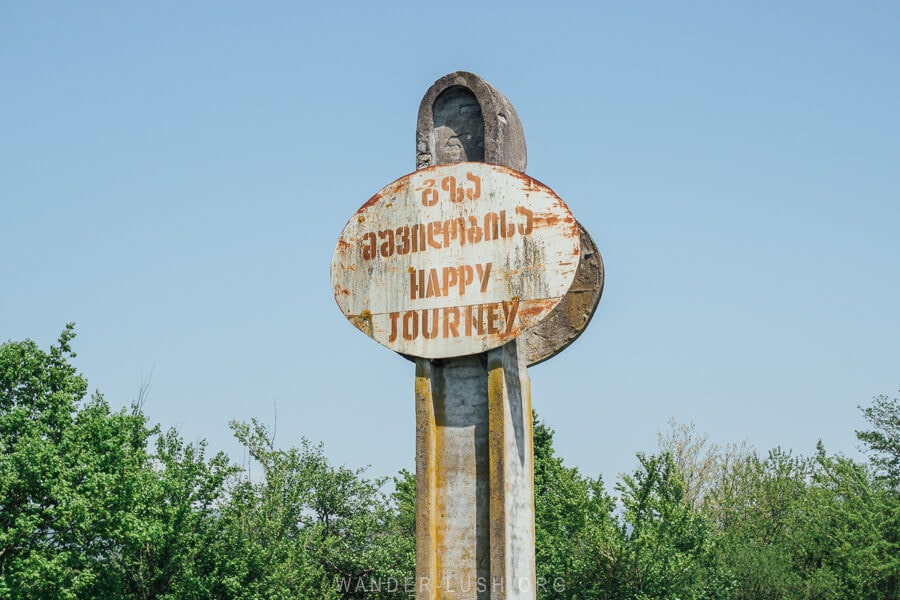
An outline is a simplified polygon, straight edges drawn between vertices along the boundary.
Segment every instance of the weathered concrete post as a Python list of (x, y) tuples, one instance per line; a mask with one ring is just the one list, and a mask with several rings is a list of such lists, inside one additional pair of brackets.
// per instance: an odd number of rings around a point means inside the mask
[(416, 140), (416, 171), (391, 183), (363, 205), (344, 227), (331, 264), (335, 298), (347, 318), (369, 337), (416, 362), (416, 451), (417, 485), (416, 596), (419, 600), (464, 599), (520, 600), (536, 598), (531, 400), (527, 366), (554, 356), (576, 338), (588, 324), (602, 292), (603, 266), (593, 241), (551, 189), (524, 174), (526, 159), (524, 135), (516, 112), (507, 99), (476, 75), (459, 71), (441, 78), (428, 91), (420, 104)]
[[(483, 355), (453, 358), (438, 362), (420, 358), (416, 360), (417, 536), (416, 545), (417, 599), (491, 598), (535, 598), (533, 455), (530, 390), (526, 367), (519, 354), (516, 339)], [(416, 138), (416, 168), (467, 161), (500, 164), (524, 172), (527, 161), (524, 133), (516, 111), (506, 98), (476, 75), (455, 72), (437, 81), (426, 93), (420, 105)]]

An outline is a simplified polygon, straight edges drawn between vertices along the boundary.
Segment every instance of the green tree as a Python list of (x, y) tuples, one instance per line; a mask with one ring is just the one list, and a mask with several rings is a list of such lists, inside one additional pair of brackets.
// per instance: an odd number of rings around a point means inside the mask
[(840, 456), (829, 456), (820, 444), (814, 458), (797, 456), (779, 449), (772, 450), (764, 460), (752, 455), (731, 467), (711, 494), (714, 519), (719, 529), (719, 559), (736, 580), (733, 597), (739, 599), (782, 598), (787, 599), (896, 598), (898, 577), (897, 533), (900, 513), (890, 491), (876, 478), (869, 467)]
[(123, 523), (111, 539), (115, 549), (109, 559), (108, 585), (98, 596), (148, 599), (214, 598), (231, 597), (227, 583), (237, 567), (221, 530), (219, 514), (229, 478), (238, 471), (221, 452), (207, 461), (205, 454), (205, 442), (187, 445), (173, 429), (155, 438), (155, 451), (130, 481), (130, 488), (121, 492), (131, 498), (131, 508), (123, 506)]
[(230, 502), (224, 513), (227, 525), (234, 531), (248, 557), (240, 598), (389, 598), (410, 574), (414, 553), (414, 544), (394, 505), (383, 491), (384, 479), (369, 480), (362, 476), (362, 471), (330, 466), (321, 448), (303, 439), (300, 448), (275, 449), (271, 433), (255, 419), (250, 424), (233, 423), (232, 428), (262, 472), (257, 481), (248, 475), (230, 490)]
[(86, 402), (87, 382), (67, 361), (75, 355), (71, 347), (75, 327), (69, 323), (49, 352), (44, 352), (31, 340), (4, 343), (0, 348), (0, 598), (91, 598), (94, 590), (119, 576), (108, 567), (116, 552), (115, 536), (128, 527), (127, 515), (134, 506), (126, 491), (134, 488), (134, 476), (146, 463), (145, 445), (150, 433), (141, 414), (123, 411), (113, 413), (99, 393)]
[(566, 467), (553, 448), (554, 431), (540, 421), (535, 414), (533, 418), (536, 560), (539, 599), (582, 598), (602, 598), (608, 591), (617, 541), (615, 522), (612, 516), (614, 505), (612, 498), (604, 491), (602, 480), (585, 477), (575, 468)]
[(761, 459), (754, 453), (737, 462), (730, 464), (716, 487), (710, 494), (710, 505), (721, 533), (719, 558), (735, 579), (734, 597), (738, 599), (785, 598), (801, 597), (803, 581), (796, 567), (795, 560), (798, 536), (798, 517), (803, 514), (806, 501), (807, 483), (812, 473), (810, 461), (777, 448), (770, 451), (765, 459)]
[[(155, 599), (228, 597), (222, 587), (236, 561), (230, 561), (218, 525), (218, 507), (225, 490), (225, 481), (234, 471), (223, 454), (207, 461), (204, 456), (204, 444), (186, 445), (173, 430), (161, 436), (157, 428), (149, 427), (138, 405), (114, 413), (99, 392), (86, 401), (87, 381), (70, 365), (74, 327), (69, 323), (49, 352), (41, 351), (33, 341), (9, 342), (0, 346), (0, 598), (92, 599), (96, 598)], [(155, 452), (149, 451), (155, 438)]]
[(872, 405), (864, 408), (860, 407), (865, 417), (869, 422), (872, 429), (865, 431), (856, 431), (857, 438), (866, 445), (870, 453), (872, 462), (894, 486), (900, 486), (900, 401), (896, 398), (890, 399), (884, 395), (875, 397)]
[(620, 527), (620, 534), (623, 540), (622, 553), (617, 562), (616, 580), (618, 584), (616, 596), (622, 598), (721, 598), (730, 590), (732, 583), (728, 571), (721, 569), (715, 558), (714, 532), (711, 523), (698, 511), (693, 510), (690, 500), (686, 497), (684, 479), (670, 453), (664, 452), (659, 455), (638, 454), (639, 468), (631, 475), (623, 476), (622, 481), (617, 487), (624, 510)]
[(897, 598), (900, 564), (897, 542), (898, 517), (896, 500), (867, 466), (841, 456), (828, 456), (820, 442), (815, 459), (815, 467), (802, 520), (798, 525), (800, 543), (797, 549), (797, 569), (805, 581), (809, 597), (879, 599)]

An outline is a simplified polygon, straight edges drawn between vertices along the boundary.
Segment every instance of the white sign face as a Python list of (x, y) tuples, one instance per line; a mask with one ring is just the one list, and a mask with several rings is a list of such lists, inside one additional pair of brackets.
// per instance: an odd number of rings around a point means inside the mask
[(475, 354), (503, 345), (540, 321), (558, 304), (573, 282), (580, 255), (578, 224), (562, 200), (543, 184), (521, 173), (505, 167), (483, 163), (458, 163), (419, 170), (388, 185), (359, 209), (342, 231), (333, 257), (331, 280), (337, 302), (346, 317), (358, 328), (378, 342), (399, 353), (433, 359)]

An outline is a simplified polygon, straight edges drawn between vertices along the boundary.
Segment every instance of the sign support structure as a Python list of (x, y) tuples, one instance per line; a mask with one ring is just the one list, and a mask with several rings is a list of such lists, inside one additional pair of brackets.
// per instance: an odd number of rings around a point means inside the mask
[(514, 341), (481, 355), (451, 359), (440, 364), (423, 358), (416, 361), (417, 483), (416, 561), (416, 598), (535, 598), (533, 457), (530, 382)]
[[(532, 416), (530, 384), (525, 363), (515, 340), (481, 355), (434, 361), (416, 358), (416, 572), (416, 600), (487, 598), (494, 600), (533, 599), (536, 593)], [(427, 92), (420, 105), (417, 132), (417, 168), (466, 160), (492, 162), (524, 172), (527, 161), (524, 133), (516, 111), (504, 96), (478, 77), (467, 73), (455, 73), (438, 80)]]
[(536, 592), (534, 481), (531, 387), (527, 367), (557, 355), (583, 332), (593, 315), (603, 289), (604, 267), (594, 241), (552, 189), (524, 174), (527, 160), (523, 129), (512, 103), (477, 75), (460, 71), (444, 76), (428, 89), (419, 107), (416, 136), (416, 170), (386, 186), (353, 215), (342, 232), (333, 257), (331, 276), (336, 302), (351, 323), (374, 340), (415, 362), (416, 468), (416, 568), (415, 595), (418, 600), (535, 600)]

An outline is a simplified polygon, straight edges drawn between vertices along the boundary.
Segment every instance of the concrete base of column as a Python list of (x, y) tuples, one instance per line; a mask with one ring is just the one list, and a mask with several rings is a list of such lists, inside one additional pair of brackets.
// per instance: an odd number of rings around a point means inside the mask
[(530, 386), (524, 359), (518, 355), (515, 341), (485, 354), (438, 361), (416, 360), (417, 481), (416, 599), (422, 600), (489, 599), (494, 600), (535, 599), (533, 458)]

